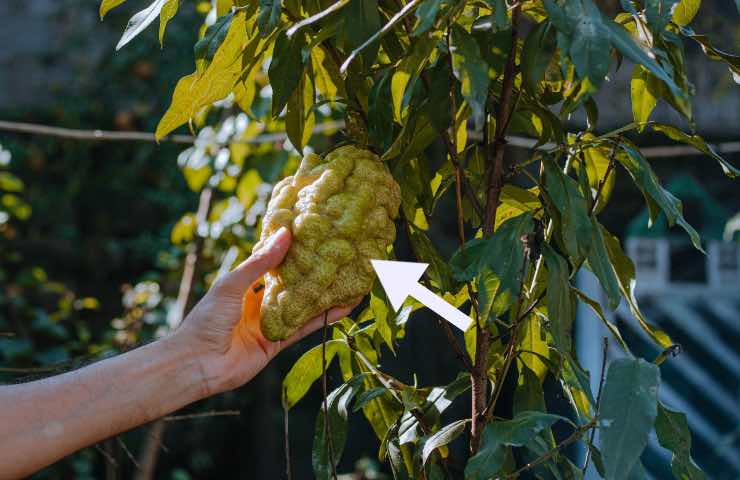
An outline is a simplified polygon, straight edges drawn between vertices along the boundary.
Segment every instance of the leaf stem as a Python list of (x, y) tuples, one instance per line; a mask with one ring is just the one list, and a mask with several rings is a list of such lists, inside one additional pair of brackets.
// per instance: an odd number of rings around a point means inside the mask
[(328, 453), (328, 459), (331, 467), (332, 477), (333, 480), (337, 480), (337, 476), (330, 422), (329, 420), (327, 385), (326, 356), (326, 346), (328, 330), (328, 311), (324, 313), (323, 335), (322, 346), (322, 387), (323, 399), (324, 421), (324, 432)]

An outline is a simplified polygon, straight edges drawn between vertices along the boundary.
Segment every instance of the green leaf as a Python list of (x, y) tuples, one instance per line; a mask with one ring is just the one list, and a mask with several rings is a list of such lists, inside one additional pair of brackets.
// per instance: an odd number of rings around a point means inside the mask
[[(313, 384), (322, 374), (322, 345), (317, 345), (302, 355), (293, 365), (291, 369), (285, 377), (282, 384), (283, 402), (287, 409), (291, 408), (303, 398)], [(339, 349), (347, 349), (346, 344), (339, 340), (330, 340), (326, 342), (326, 366), (328, 367)]]
[(389, 391), (384, 387), (376, 387), (365, 391), (361, 394), (358, 397), (353, 408), (353, 412), (357, 412), (363, 409), (368, 403), (374, 399), (383, 395)]
[[(363, 45), (382, 27), (381, 19), (377, 0), (352, 0), (344, 11), (345, 25), (344, 31), (345, 45), (345, 49), (354, 50)], [(374, 62), (378, 52), (379, 44), (376, 39), (365, 46), (360, 53), (363, 61), (363, 65), (365, 69), (369, 69)]]
[(100, 5), (99, 12), (100, 19), (102, 20), (109, 11), (121, 5), (127, 1), (125, 0), (102, 0)]
[(511, 27), (511, 23), (510, 19), (508, 15), (508, 6), (505, 0), (494, 0), (495, 4), (494, 11), (494, 17), (497, 30), (501, 31), (503, 30), (507, 30)]
[(465, 480), (487, 480), (499, 473), (504, 464), (505, 458), (505, 446), (522, 447), (541, 431), (552, 426), (556, 422), (563, 418), (559, 416), (540, 412), (524, 411), (511, 420), (505, 421), (495, 421), (487, 425), (483, 432), (479, 451), (469, 460), (465, 470)]
[(523, 214), (509, 220), (489, 239), (475, 239), (466, 243), (466, 247), (455, 252), (450, 262), (454, 278), (460, 281), (469, 281), (477, 277), (478, 297), (481, 318), (488, 319), (489, 315), (499, 316), (513, 304), (519, 293), (524, 255), (524, 248), (520, 237), (532, 229), (531, 214)]
[(279, 25), (282, 8), (282, 0), (259, 0), (259, 9), (257, 18), (257, 22), (261, 36), (267, 36)]
[(429, 457), (435, 450), (450, 443), (463, 433), (469, 421), (467, 418), (462, 420), (459, 420), (447, 425), (436, 432), (427, 439), (423, 444), (422, 457), (422, 464), (426, 464)]
[(147, 8), (134, 15), (129, 21), (123, 34), (116, 47), (116, 51), (122, 48), (149, 26), (159, 15), (167, 0), (154, 0)]
[(645, 0), (645, 17), (653, 32), (657, 34), (661, 34), (672, 17), (672, 11), (674, 6), (678, 0)]
[(618, 279), (613, 267), (609, 259), (603, 235), (603, 229), (597, 220), (591, 216), (592, 227), (591, 231), (592, 235), (591, 242), (592, 246), (587, 259), (589, 269), (595, 274), (606, 294), (609, 308), (612, 310), (616, 309), (620, 302), (620, 293)]
[(690, 23), (698, 12), (701, 4), (701, 0), (680, 0), (673, 10), (672, 19), (673, 22), (680, 26), (685, 26)]
[(553, 56), (556, 52), (555, 32), (551, 22), (547, 21), (543, 21), (534, 27), (526, 39), (523, 46), (521, 57), (521, 67), (524, 84), (529, 92), (535, 95), (539, 93), (538, 83), (543, 80), (545, 72)]
[(375, 146), (381, 151), (388, 151), (393, 140), (393, 107), (391, 90), (390, 71), (376, 79), (368, 97), (368, 139), (371, 145)]
[(664, 124), (655, 123), (651, 123), (651, 128), (656, 131), (662, 133), (671, 139), (686, 144), (691, 145), (699, 151), (709, 156), (718, 162), (727, 176), (731, 178), (736, 178), (740, 174), (740, 170), (731, 164), (717, 153), (715, 149), (704, 140), (701, 136), (688, 134), (673, 126)]
[(312, 462), (315, 478), (321, 480), (331, 480), (333, 471), (330, 460), (329, 441), (325, 426), (325, 415), (328, 420), (328, 429), (330, 434), (333, 457), (336, 466), (341, 459), (347, 436), (347, 426), (348, 406), (361, 386), (365, 375), (359, 375), (351, 379), (330, 393), (326, 399), (328, 414), (321, 408), (316, 419), (312, 458)]
[(310, 75), (305, 74), (301, 76), (299, 85), (290, 97), (287, 104), (286, 121), (286, 131), (289, 139), (294, 146), (299, 151), (303, 152), (303, 147), (307, 145), (312, 135), (315, 124), (315, 117), (313, 108), (315, 91)]
[(604, 463), (606, 480), (627, 480), (632, 470), (647, 444), (649, 434), (657, 414), (657, 400), (660, 372), (657, 366), (642, 359), (624, 359), (616, 359), (609, 365), (603, 390), (599, 423), (600, 428), (601, 450)]
[(204, 60), (211, 61), (218, 49), (223, 43), (227, 35), (235, 14), (231, 12), (226, 15), (219, 17), (214, 24), (208, 27), (204, 35), (194, 46), (194, 53), (196, 60)]
[(437, 286), (441, 292), (449, 292), (453, 291), (452, 271), (448, 264), (442, 257), (432, 242), (422, 230), (412, 227), (411, 232), (410, 239), (414, 253), (419, 261), (430, 264), (425, 273)]
[(608, 33), (604, 26), (601, 13), (591, 0), (577, 0), (566, 3), (565, 11), (571, 21), (573, 30), (572, 35), (568, 42), (568, 53), (580, 78), (587, 78), (594, 86), (599, 87), (607, 75), (611, 59), (611, 48)]
[(478, 45), (474, 38), (456, 23), (451, 30), (451, 50), (454, 76), (461, 82), (461, 91), (463, 96), (472, 109), (476, 124), (480, 124), (484, 115), (485, 104), (488, 94), (489, 79), (488, 74), (488, 67), (482, 56)]
[(433, 26), (440, 8), (445, 3), (445, 0), (424, 0), (420, 5), (416, 11), (417, 23), (413, 31), (413, 35), (417, 36), (427, 31)]
[(539, 378), (535, 372), (526, 365), (523, 361), (519, 360), (517, 366), (518, 375), (516, 388), (514, 394), (513, 408), (515, 415), (528, 410), (545, 412), (546, 408), (543, 389)]
[(638, 131), (643, 131), (645, 122), (649, 120), (650, 115), (657, 104), (657, 100), (659, 89), (654, 76), (646, 69), (641, 65), (635, 65), (633, 69), (630, 86), (632, 109), (634, 119), (638, 126)]
[(575, 315), (575, 298), (570, 288), (568, 263), (547, 244), (543, 244), (542, 253), (547, 269), (547, 297), (548, 317), (553, 338), (556, 348), (563, 354), (568, 354), (571, 350), (571, 335), (572, 325)]
[(276, 39), (273, 56), (268, 69), (268, 76), (273, 90), (272, 103), (272, 116), (277, 117), (286, 105), (288, 100), (299, 85), (304, 67), (304, 58), (301, 52), (305, 42), (302, 34), (289, 38), (282, 31)]
[(706, 478), (703, 472), (695, 463), (691, 457), (691, 435), (685, 413), (670, 410), (659, 402), (655, 425), (655, 429), (660, 445), (673, 453), (671, 461), (672, 471), (676, 479), (687, 480), (702, 480)]
[(552, 205), (559, 213), (561, 225), (561, 231), (566, 251), (575, 262), (586, 257), (591, 249), (592, 226), (588, 211), (588, 203), (579, 190), (577, 182), (563, 173), (553, 160), (548, 158), (543, 163), (545, 167), (545, 190), (551, 200)]
[(609, 35), (613, 46), (622, 53), (623, 56), (638, 64), (642, 65), (656, 77), (665, 83), (679, 102), (688, 102), (688, 94), (682, 90), (654, 58), (656, 56), (638, 45), (627, 30), (623, 27), (610, 19), (605, 18), (604, 21), (609, 30)]
[[(628, 172), (636, 184), (648, 201), (655, 202), (665, 214), (671, 227), (677, 223), (687, 232), (695, 248), (703, 252), (699, 235), (693, 227), (684, 219), (682, 202), (662, 187), (659, 180), (649, 164), (636, 147), (630, 144), (625, 140), (619, 144), (627, 155), (619, 154), (616, 158)], [(651, 222), (655, 219), (651, 209)]]
[(403, 103), (406, 96), (406, 89), (410, 82), (415, 82), (421, 72), (429, 62), (429, 58), (436, 44), (439, 40), (439, 35), (428, 35), (415, 40), (408, 55), (403, 59), (399, 65), (393, 72), (391, 83), (391, 92), (393, 104), (393, 110), (395, 119), (400, 121), (402, 118)]
[(669, 336), (663, 331), (649, 324), (639, 308), (635, 295), (635, 268), (633, 263), (629, 257), (623, 251), (617, 238), (604, 229), (602, 232), (609, 257), (617, 275), (621, 292), (623, 297), (627, 302), (632, 313), (638, 321), (645, 332), (659, 345), (663, 348), (668, 348), (674, 344)]
[(225, 39), (214, 55), (213, 59), (204, 72), (196, 72), (180, 79), (175, 89), (170, 107), (159, 122), (155, 134), (157, 140), (162, 138), (197, 115), (203, 108), (229, 95), (241, 74), (241, 57), (243, 44), (246, 39), (246, 25), (244, 12), (239, 12), (234, 18)]

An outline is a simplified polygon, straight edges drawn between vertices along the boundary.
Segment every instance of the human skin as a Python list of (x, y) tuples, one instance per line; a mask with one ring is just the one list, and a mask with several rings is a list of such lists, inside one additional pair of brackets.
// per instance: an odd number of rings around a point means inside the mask
[[(291, 240), (290, 232), (283, 228), (248, 259), (231, 272), (218, 279), (175, 331), (156, 341), (123, 354), (68, 373), (24, 384), (0, 386), (0, 479), (12, 479), (26, 476), (82, 448), (163, 416), (197, 400), (241, 386), (253, 378), (283, 349), (322, 326), (324, 314), (314, 318), (291, 337), (283, 342), (269, 342), (261, 333), (258, 319), (242, 320), (244, 292), (266, 272), (279, 264), (288, 250)], [(352, 307), (331, 309), (326, 317), (331, 323), (349, 314)]]

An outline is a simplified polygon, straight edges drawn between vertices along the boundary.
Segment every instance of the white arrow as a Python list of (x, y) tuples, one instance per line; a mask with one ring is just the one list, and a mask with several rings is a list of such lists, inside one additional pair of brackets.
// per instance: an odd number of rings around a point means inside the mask
[(394, 309), (398, 311), (407, 297), (411, 296), (460, 329), (465, 332), (470, 324), (472, 319), (419, 283), (419, 280), (429, 265), (425, 263), (404, 262), (398, 261), (371, 260), (371, 264), (376, 272), (390, 302)]

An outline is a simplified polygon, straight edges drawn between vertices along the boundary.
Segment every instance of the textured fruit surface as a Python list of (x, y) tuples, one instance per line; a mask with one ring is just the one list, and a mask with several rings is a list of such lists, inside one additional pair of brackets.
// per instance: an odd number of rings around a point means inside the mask
[(393, 221), (397, 216), (400, 203), (400, 189), (383, 162), (374, 153), (351, 146), (343, 146), (327, 154), (325, 159), (311, 153), (304, 157), (295, 175), (284, 179), (275, 186), (263, 220), (260, 243), (283, 225), (292, 231), (293, 241), (283, 263), (275, 270), (265, 275), (265, 289), (260, 311), (262, 333), (272, 341), (287, 338), (306, 322), (332, 307), (352, 305), (371, 291), (375, 275), (369, 260), (387, 258), (387, 248), (395, 239), (395, 226)]

